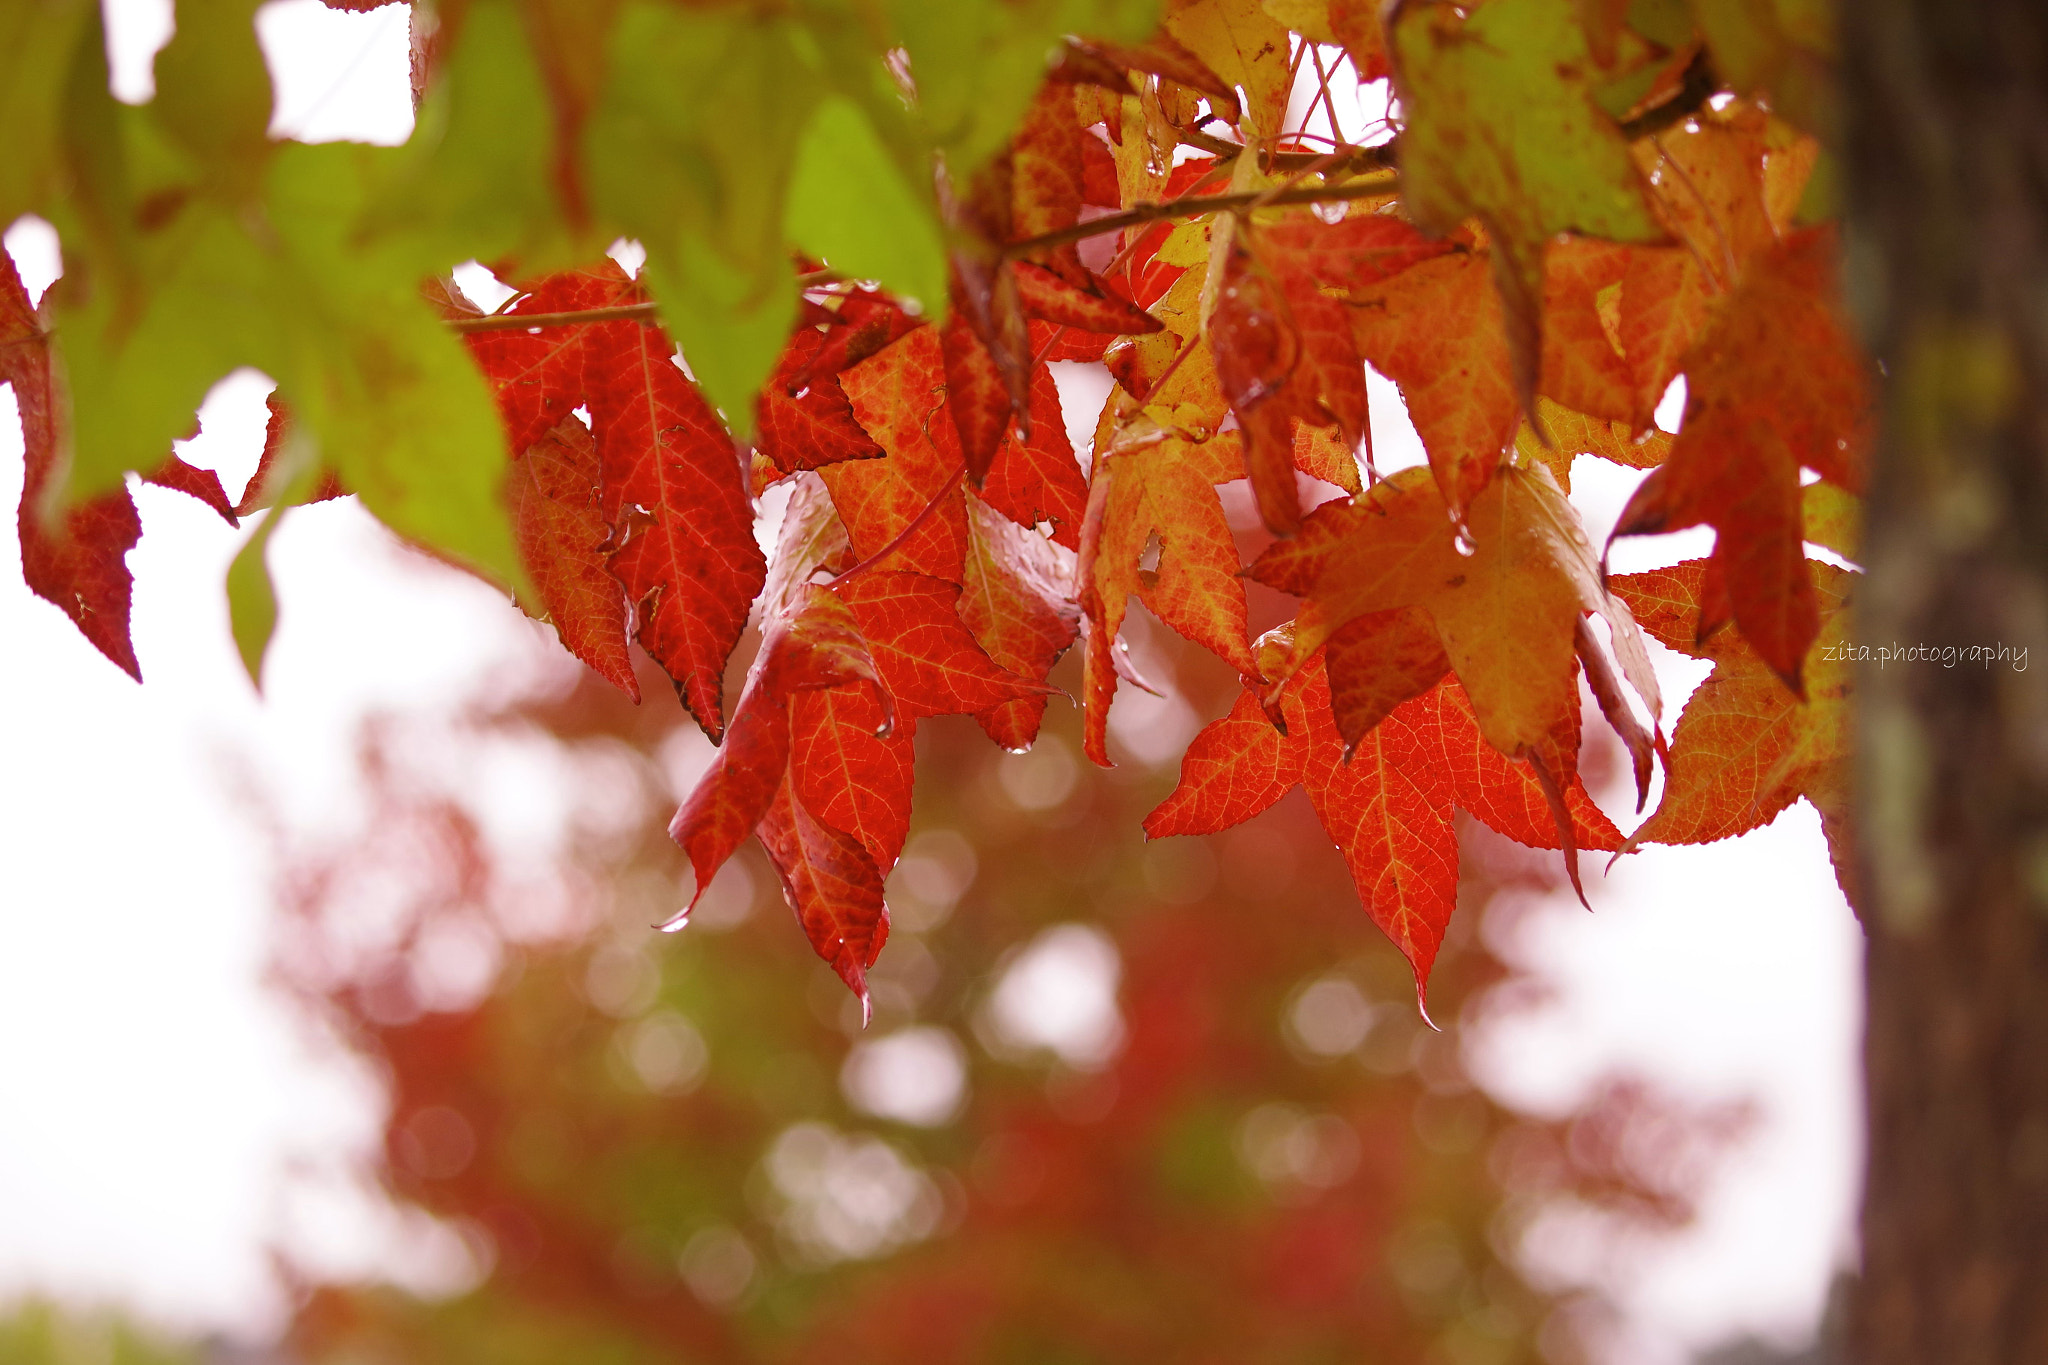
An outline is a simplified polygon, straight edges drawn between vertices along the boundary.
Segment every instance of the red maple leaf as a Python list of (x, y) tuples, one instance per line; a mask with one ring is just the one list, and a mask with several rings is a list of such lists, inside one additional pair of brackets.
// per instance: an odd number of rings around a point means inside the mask
[[(1176, 790), (1144, 820), (1148, 837), (1217, 832), (1261, 813), (1298, 785), (1306, 789), (1324, 828), (1345, 858), (1366, 911), (1411, 962), (1424, 1010), (1429, 973), (1456, 902), (1458, 855), (1453, 810), (1461, 807), (1509, 838), (1537, 847), (1559, 847), (1550, 796), (1531, 765), (1507, 761), (1483, 737), (1462, 689), (1450, 678), (1395, 708), (1350, 750), (1331, 717), (1331, 692), (1320, 654), (1298, 672), (1273, 703), (1287, 727), (1282, 733), (1252, 690), (1242, 693), (1228, 716), (1207, 726), (1189, 745)], [(1574, 777), (1563, 794), (1578, 847), (1614, 850), (1622, 838)]]
[[(141, 538), (141, 520), (125, 485), (53, 514), (44, 505), (59, 478), (59, 407), (51, 366), (50, 339), (8, 253), (0, 250), (0, 381), (12, 386), (24, 436), (24, 484), (17, 519), (24, 580), (31, 591), (60, 608), (92, 644), (139, 683), (141, 676), (130, 633), (133, 580), (124, 558)], [(159, 468), (143, 476), (146, 481), (189, 494), (213, 508), (233, 525), (237, 519), (213, 471), (198, 470), (171, 453)]]
[(565, 648), (637, 701), (640, 696), (628, 649), (627, 605), (619, 583), (608, 567), (603, 547), (611, 532), (599, 506), (599, 462), (590, 430), (572, 415), (514, 457), (507, 487), (516, 545), (540, 599), (537, 613), (554, 622)]
[[(525, 452), (582, 409), (588, 413), (598, 462), (598, 510), (607, 529), (608, 567), (631, 605), (635, 637), (676, 683), (678, 694), (714, 742), (724, 735), (722, 676), (765, 575), (740, 456), (717, 416), (673, 359), (674, 347), (658, 328), (635, 320), (612, 320), (566, 326), (471, 332), (468, 343), (493, 386), (513, 452)], [(508, 315), (587, 311), (644, 302), (640, 286), (609, 260), (595, 267), (548, 276), (506, 311)], [(616, 660), (625, 646), (611, 636), (623, 620), (601, 593), (589, 590), (562, 598), (563, 612), (589, 611), (587, 618), (570, 621), (550, 607), (566, 641), (574, 636), (596, 657)], [(535, 580), (572, 574), (588, 589), (596, 586), (586, 573), (528, 562)]]

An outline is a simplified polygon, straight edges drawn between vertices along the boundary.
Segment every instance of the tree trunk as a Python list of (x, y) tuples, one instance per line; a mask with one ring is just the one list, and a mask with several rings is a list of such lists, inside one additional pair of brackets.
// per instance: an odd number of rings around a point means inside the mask
[(1861, 663), (1859, 792), (1867, 954), (1868, 1177), (1862, 1216), (1863, 1267), (1848, 1357), (1859, 1365), (2037, 1365), (2048, 1360), (2048, 5), (2042, 0), (1842, 0), (1850, 201), (1846, 278), (1850, 301), (1887, 373), (1885, 430), (1871, 493), (1859, 635), (1868, 647), (1993, 647), (1991, 661), (1907, 656)]

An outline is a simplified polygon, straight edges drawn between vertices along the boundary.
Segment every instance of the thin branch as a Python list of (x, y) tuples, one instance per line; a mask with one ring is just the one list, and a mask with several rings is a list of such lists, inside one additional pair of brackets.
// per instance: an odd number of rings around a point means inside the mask
[(657, 310), (653, 301), (578, 311), (520, 314), (490, 314), (449, 319), (447, 326), (461, 333), (555, 327), (625, 320), (654, 322)]
[[(1343, 173), (1366, 174), (1393, 169), (1398, 163), (1397, 140), (1371, 146), (1351, 146), (1339, 143), (1350, 153), (1348, 160), (1340, 163)], [(1233, 158), (1245, 150), (1242, 144), (1194, 129), (1176, 128), (1180, 140), (1185, 144), (1224, 158)], [(1322, 158), (1323, 153), (1270, 151), (1261, 154), (1261, 167), (1267, 171), (1300, 169)]]
[[(1257, 206), (1311, 205), (1374, 198), (1393, 192), (1399, 185), (1398, 173), (1389, 169), (1374, 177), (1342, 185), (1279, 191), (1251, 191), (1220, 195), (1190, 195), (1158, 203), (1148, 204), (1006, 245), (1001, 251), (1004, 258), (1019, 258), (1103, 234), (1170, 219), (1198, 217), (1213, 212)], [(1325, 158), (1311, 153), (1305, 158), (1309, 166)]]

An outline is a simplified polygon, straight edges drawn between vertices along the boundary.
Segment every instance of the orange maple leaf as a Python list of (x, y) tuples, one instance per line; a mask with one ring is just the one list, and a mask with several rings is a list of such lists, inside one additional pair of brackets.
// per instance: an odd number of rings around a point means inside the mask
[(1795, 694), (1802, 692), (1801, 665), (1819, 629), (1819, 609), (1804, 559), (1799, 470), (1808, 467), (1846, 490), (1860, 493), (1875, 401), (1866, 364), (1836, 306), (1835, 234), (1824, 227), (1794, 234), (1753, 258), (1747, 272), (1689, 358), (1687, 415), (1665, 464), (1645, 479), (1623, 512), (1614, 535), (1658, 534), (1705, 523), (1718, 533), (1712, 558), (1722, 575), (1735, 621), (1749, 642)]
[(1819, 810), (1838, 878), (1847, 891), (1853, 880), (1850, 789), (1852, 667), (1841, 644), (1847, 637), (1848, 615), (1859, 575), (1811, 559), (1804, 564), (1822, 607), (1820, 636), (1809, 648), (1803, 671), (1808, 693), (1804, 702), (1784, 689), (1774, 668), (1738, 635), (1712, 630), (1708, 560), (1693, 560), (1668, 568), (1612, 578), (1612, 590), (1630, 602), (1644, 629), (1674, 651), (1714, 660), (1714, 670), (1687, 702), (1673, 734), (1667, 783), (1658, 809), (1629, 839), (1629, 848), (1641, 843), (1698, 844), (1730, 837), (1766, 824), (1802, 796)]

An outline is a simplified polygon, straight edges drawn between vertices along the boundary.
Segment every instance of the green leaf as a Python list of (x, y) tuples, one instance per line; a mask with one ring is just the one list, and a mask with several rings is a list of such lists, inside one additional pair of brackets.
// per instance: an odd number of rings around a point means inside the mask
[(561, 215), (552, 159), (555, 137), (547, 84), (515, 10), (494, 0), (469, 7), (442, 70), (419, 109), (414, 135), (400, 152), (364, 228), (377, 237), (406, 233), (430, 247), (435, 270), (467, 257), (491, 261), (515, 256), (525, 268), (543, 272), (578, 255)]
[(600, 218), (646, 247), (648, 284), (701, 387), (737, 429), (751, 424), (753, 394), (770, 371), (795, 319), (796, 292), (784, 234), (785, 201), (797, 147), (819, 95), (788, 22), (771, 16), (683, 10), (666, 4), (637, 3), (622, 11), (613, 36), (610, 82), (585, 132), (583, 147), (592, 201)]
[(0, 228), (43, 205), (59, 165), (61, 122), (67, 80), (81, 46), (92, 43), (104, 52), (98, 5), (90, 0), (45, 0), (41, 3), (0, 5), (0, 129), (6, 129), (7, 154), (0, 158)]
[[(211, 384), (245, 364), (272, 376), (345, 484), (391, 529), (513, 588), (524, 584), (500, 493), (507, 465), (499, 422), (486, 385), (462, 347), (418, 294), (418, 281), (434, 264), (420, 243), (404, 237), (364, 240), (354, 229), (390, 151), (339, 143), (322, 146), (284, 145), (271, 157), (264, 202), (245, 209), (190, 195), (139, 241), (138, 263), (153, 287), (133, 300), (108, 288), (64, 289), (55, 329), (68, 382), (73, 453), (67, 496), (73, 501), (117, 484), (125, 471), (152, 469), (188, 427)], [(131, 129), (145, 204), (169, 160), (144, 124)]]
[(257, 42), (254, 21), (257, 0), (180, 0), (176, 32), (155, 59), (156, 96), (149, 107), (160, 127), (207, 166), (211, 175), (240, 189), (252, 188), (260, 173), (274, 101), (269, 74)]
[(907, 185), (865, 115), (849, 101), (834, 96), (820, 104), (800, 145), (785, 220), (787, 234), (798, 246), (834, 268), (857, 277), (875, 279), (934, 313), (945, 301), (946, 259), (934, 204)]
[(1480, 218), (1494, 235), (1533, 245), (1567, 230), (1624, 242), (1654, 242), (1664, 237), (1646, 202), (1625, 139), (1592, 97), (1594, 70), (1572, 7), (1553, 0), (1493, 0), (1464, 20), (1447, 4), (1407, 6), (1391, 34), (1407, 125), (1402, 140), (1403, 200), (1420, 225), (1446, 232), (1470, 215)]
[(1852, 562), (1860, 561), (1860, 541), (1864, 511), (1863, 500), (1824, 479), (1804, 486), (1802, 493), (1803, 539), (1822, 546)]
[(1070, 33), (1125, 43), (1144, 42), (1159, 22), (1159, 0), (889, 0), (889, 30), (906, 53), (916, 90), (917, 112), (934, 147), (944, 152), (951, 173), (962, 182), (1004, 145), (1045, 75), (1050, 57), (1063, 35)]
[(276, 627), (277, 606), (274, 588), (267, 562), (267, 546), (271, 535), (288, 508), (281, 506), (267, 513), (253, 534), (249, 536), (231, 563), (225, 578), (232, 634), (250, 680), (260, 695), (262, 688), (262, 667)]
[(441, 322), (417, 291), (425, 270), (400, 241), (382, 255), (366, 251), (350, 229), (384, 152), (340, 143), (284, 148), (271, 175), (271, 199), (284, 295), (273, 299), (277, 349), (252, 362), (275, 378), (320, 445), (320, 455), (374, 514), (395, 532), (445, 554), (513, 590), (527, 589), (501, 493), (508, 468), (503, 432), (488, 387), (459, 340)]

